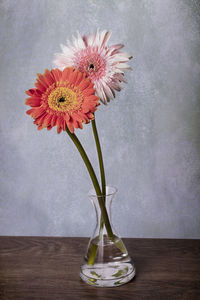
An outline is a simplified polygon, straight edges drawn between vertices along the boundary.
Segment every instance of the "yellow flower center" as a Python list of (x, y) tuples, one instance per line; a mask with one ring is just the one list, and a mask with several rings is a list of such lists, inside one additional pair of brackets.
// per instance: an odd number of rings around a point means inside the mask
[(64, 112), (72, 110), (77, 109), (80, 107), (80, 104), (78, 100), (77, 95), (75, 92), (70, 89), (66, 87), (57, 87), (49, 94), (48, 98), (48, 102), (49, 106), (51, 109)]

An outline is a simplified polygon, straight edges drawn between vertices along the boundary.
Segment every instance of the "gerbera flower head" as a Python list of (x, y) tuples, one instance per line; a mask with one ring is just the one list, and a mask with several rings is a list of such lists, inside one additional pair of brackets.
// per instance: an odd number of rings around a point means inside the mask
[(38, 127), (38, 129), (46, 128), (49, 130), (56, 125), (58, 134), (59, 133), (67, 128), (73, 133), (75, 128), (83, 128), (82, 123), (89, 123), (94, 117), (94, 113), (99, 105), (98, 101), (99, 99), (95, 94), (94, 85), (88, 77), (87, 79), (85, 74), (69, 66), (62, 71), (58, 69), (46, 70), (44, 74), (37, 74), (38, 78), (33, 89), (30, 89), (25, 93), (30, 97), (26, 99), (25, 104), (33, 107), (26, 113), (35, 119), (34, 122)]
[(61, 70), (68, 66), (73, 66), (86, 74), (94, 84), (96, 90), (96, 94), (104, 104), (105, 104), (115, 97), (115, 90), (120, 91), (121, 89), (121, 82), (126, 82), (124, 76), (124, 72), (130, 69), (129, 65), (127, 63), (132, 57), (127, 53), (119, 51), (124, 47), (122, 44), (118, 44), (110, 46), (106, 46), (111, 34), (110, 32), (105, 30), (101, 32), (98, 29), (94, 35), (82, 36), (77, 32), (77, 37), (73, 37), (73, 43), (68, 42), (67, 46), (61, 45), (62, 53), (56, 54), (56, 57), (54, 61), (55, 65)]

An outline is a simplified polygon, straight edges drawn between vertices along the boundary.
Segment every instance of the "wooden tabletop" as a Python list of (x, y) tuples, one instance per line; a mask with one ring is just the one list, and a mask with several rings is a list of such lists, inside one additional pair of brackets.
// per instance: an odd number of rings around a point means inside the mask
[(81, 281), (79, 277), (79, 270), (88, 240), (87, 238), (34, 237), (0, 237), (0, 300), (39, 299), (70, 300), (77, 299), (81, 300), (98, 299), (113, 299), (117, 300), (136, 299), (200, 299), (200, 240), (154, 239), (123, 239), (126, 246), (135, 263), (137, 271), (136, 277), (129, 283), (119, 287), (111, 288), (103, 288), (90, 286)]

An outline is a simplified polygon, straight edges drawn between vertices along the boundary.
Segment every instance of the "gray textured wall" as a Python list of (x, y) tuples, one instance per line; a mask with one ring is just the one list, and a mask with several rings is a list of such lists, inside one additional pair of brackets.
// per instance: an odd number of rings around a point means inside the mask
[[(97, 28), (112, 30), (111, 44), (122, 42), (134, 57), (131, 63), (133, 71), (127, 75), (128, 83), (113, 102), (106, 107), (102, 105), (96, 115), (100, 135), (102, 143), (108, 183), (118, 187), (118, 193), (113, 205), (113, 221), (121, 236), (139, 237), (200, 238), (200, 126), (199, 75), (200, 69), (199, 2), (194, 0), (78, 0), (0, 0), (0, 7), (0, 90), (1, 100), (0, 105), (1, 149), (0, 235), (48, 235), (89, 236), (92, 231), (90, 223), (94, 224), (94, 212), (87, 195), (91, 185), (87, 172), (74, 146), (65, 133), (57, 135), (56, 130), (38, 132), (30, 117), (25, 114), (24, 91), (32, 87), (37, 73), (52, 67), (53, 54), (60, 51), (60, 46), (78, 30), (82, 33), (93, 31)], [(90, 124), (86, 125), (83, 131), (76, 132), (87, 150), (94, 164), (97, 160)]]

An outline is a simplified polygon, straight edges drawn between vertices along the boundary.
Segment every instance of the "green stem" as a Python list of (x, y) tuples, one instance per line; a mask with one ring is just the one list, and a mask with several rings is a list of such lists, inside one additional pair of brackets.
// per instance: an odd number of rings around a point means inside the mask
[(70, 132), (68, 128), (67, 127), (66, 131), (71, 139), (74, 143), (78, 150), (86, 166), (92, 181), (97, 195), (98, 201), (101, 211), (102, 215), (106, 228), (107, 232), (109, 237), (113, 238), (113, 234), (111, 226), (109, 220), (106, 208), (104, 202), (103, 200), (102, 202), (102, 195), (101, 191), (96, 175), (89, 159), (86, 153), (79, 140), (75, 134)]
[(100, 143), (98, 135), (98, 133), (95, 120), (94, 118), (92, 121), (92, 127), (95, 140), (96, 144), (97, 151), (98, 155), (100, 169), (101, 177), (102, 190), (102, 194), (103, 196), (106, 195), (106, 186), (105, 173), (104, 168), (103, 159)]
[[(101, 176), (102, 194), (102, 198), (105, 204), (106, 196), (106, 184), (105, 175), (103, 159), (99, 138), (97, 129), (96, 124), (95, 117), (92, 121), (92, 127), (95, 140), (98, 156), (100, 171)], [(100, 233), (102, 229), (104, 224), (102, 215), (101, 214), (100, 225)]]

